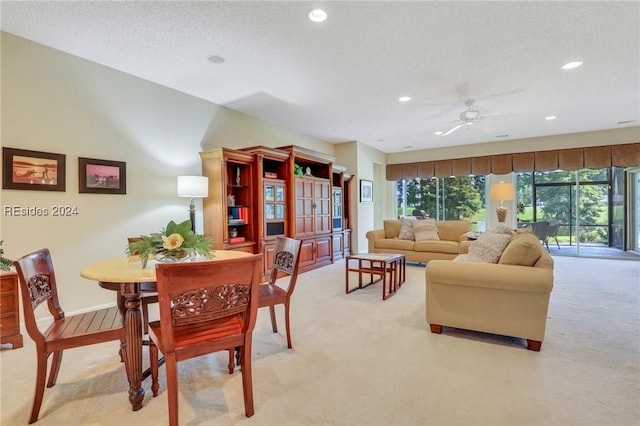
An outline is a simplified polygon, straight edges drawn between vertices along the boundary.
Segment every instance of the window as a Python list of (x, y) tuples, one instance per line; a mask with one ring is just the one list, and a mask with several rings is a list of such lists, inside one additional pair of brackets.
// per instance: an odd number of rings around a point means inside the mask
[(401, 180), (397, 180), (397, 207), (398, 217), (412, 216), (415, 209), (424, 210), (429, 217), (439, 220), (454, 220), (463, 219), (468, 220), (475, 224), (479, 222), (483, 225), (485, 218), (485, 176), (468, 176), (466, 177), (459, 177)]

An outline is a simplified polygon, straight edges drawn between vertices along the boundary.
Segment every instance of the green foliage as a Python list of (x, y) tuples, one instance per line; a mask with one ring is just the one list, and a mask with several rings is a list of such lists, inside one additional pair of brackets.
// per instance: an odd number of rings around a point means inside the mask
[(294, 174), (297, 176), (303, 176), (304, 174), (304, 172), (301, 166), (297, 164), (294, 164)]
[(142, 263), (142, 267), (145, 268), (150, 256), (157, 256), (180, 259), (188, 256), (199, 255), (210, 257), (213, 242), (209, 236), (196, 234), (191, 229), (191, 221), (187, 220), (179, 224), (171, 220), (166, 227), (160, 232), (152, 233), (147, 236), (141, 236), (139, 240), (129, 244), (126, 252), (130, 255), (139, 255)]
[(0, 270), (7, 271), (9, 271), (12, 265), (12, 260), (4, 257), (4, 250), (2, 247), (3, 243), (3, 239), (1, 242), (0, 240)]
[[(470, 218), (479, 212), (484, 207), (484, 177), (479, 176), (475, 177), (442, 178), (438, 186), (436, 179), (414, 179), (406, 181), (406, 192), (407, 214), (416, 209), (424, 209), (431, 218), (440, 218), (444, 209), (444, 220), (455, 220), (465, 218)], [(439, 213), (436, 209), (438, 196), (440, 198)], [(399, 181), (400, 188), (403, 181)]]

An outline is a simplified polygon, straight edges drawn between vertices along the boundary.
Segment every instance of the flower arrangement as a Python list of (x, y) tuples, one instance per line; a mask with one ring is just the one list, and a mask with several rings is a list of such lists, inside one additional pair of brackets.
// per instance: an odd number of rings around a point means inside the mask
[(139, 240), (129, 243), (127, 250), (129, 255), (139, 255), (142, 263), (142, 267), (145, 268), (150, 256), (152, 256), (160, 260), (180, 260), (192, 255), (201, 255), (208, 258), (211, 257), (212, 240), (209, 236), (196, 234), (191, 229), (191, 221), (187, 220), (179, 224), (171, 220), (166, 227), (160, 232), (152, 233), (147, 236), (140, 236)]

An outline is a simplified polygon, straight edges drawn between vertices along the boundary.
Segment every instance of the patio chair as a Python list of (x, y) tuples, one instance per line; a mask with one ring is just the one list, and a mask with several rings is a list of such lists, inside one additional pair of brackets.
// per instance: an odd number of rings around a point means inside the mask
[[(539, 239), (542, 243), (546, 244), (548, 228), (549, 228), (549, 222), (547, 221), (541, 221), (537, 222), (532, 222), (531, 225), (531, 230), (537, 235)], [(547, 246), (547, 252), (548, 250), (548, 244)]]
[(558, 232), (561, 225), (561, 221), (559, 220), (554, 220), (549, 222), (549, 224), (547, 232), (547, 239), (546, 237), (545, 242), (547, 249), (548, 250), (549, 250), (548, 241), (551, 237), (554, 239), (557, 245), (558, 249), (560, 248), (559, 243), (557, 237)]

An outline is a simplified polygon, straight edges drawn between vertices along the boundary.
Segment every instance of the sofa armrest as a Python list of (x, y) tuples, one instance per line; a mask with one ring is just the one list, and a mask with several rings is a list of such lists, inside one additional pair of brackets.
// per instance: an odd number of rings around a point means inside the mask
[(366, 232), (366, 237), (368, 241), (368, 253), (372, 253), (376, 245), (376, 240), (385, 238), (385, 233), (384, 229), (377, 229), (379, 230), (374, 230)]
[(491, 288), (504, 290), (543, 293), (551, 293), (553, 286), (553, 270), (545, 268), (476, 262), (435, 260), (428, 263), (425, 272), (427, 284), (434, 284), (471, 287)]

